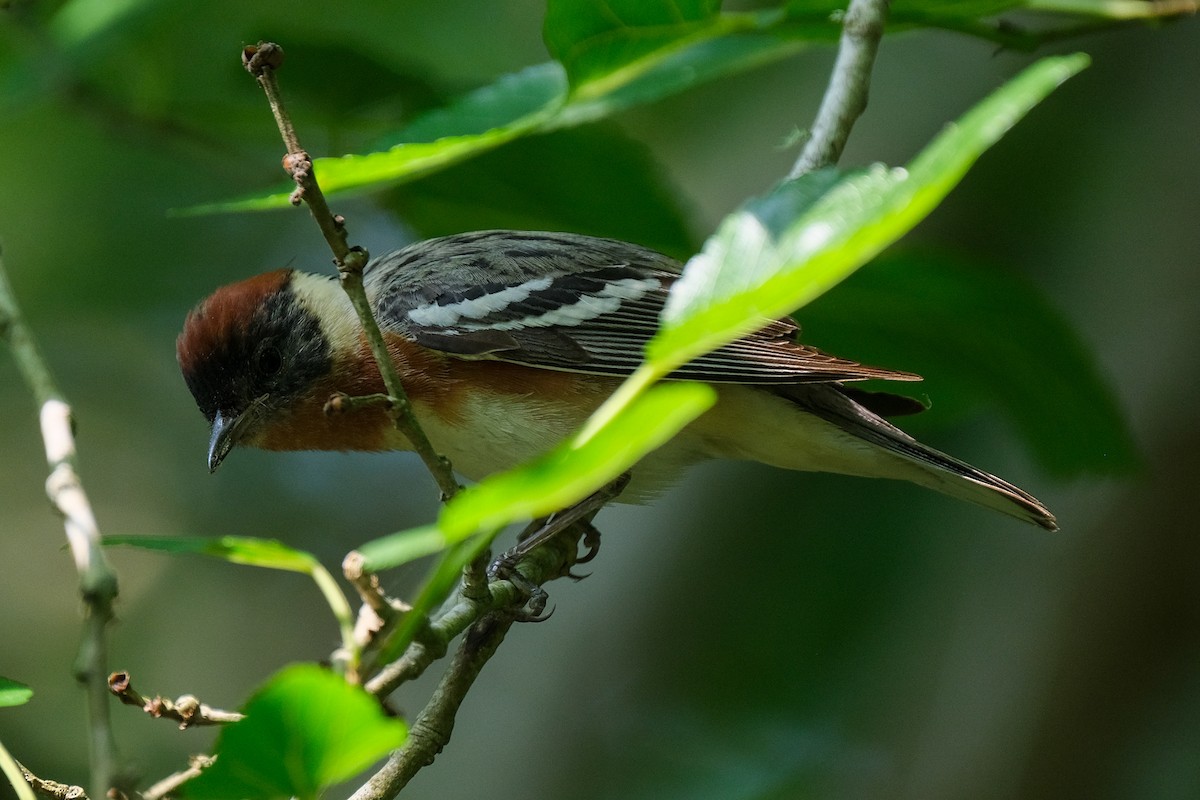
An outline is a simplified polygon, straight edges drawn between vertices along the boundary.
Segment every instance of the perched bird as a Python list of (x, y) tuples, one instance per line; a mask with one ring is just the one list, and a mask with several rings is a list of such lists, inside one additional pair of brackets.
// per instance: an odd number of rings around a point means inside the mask
[[(631, 243), (572, 234), (493, 230), (423, 241), (372, 260), (363, 273), (367, 295), (419, 421), (434, 446), (465, 476), (475, 480), (538, 455), (571, 434), (640, 361), (680, 264), (669, 257)], [(636, 466), (622, 500), (643, 501), (675, 479), (687, 464), (710, 458), (750, 459), (784, 468), (906, 480), (1053, 530), (1055, 517), (1030, 494), (994, 476), (917, 442), (883, 418), (924, 408), (912, 398), (851, 388), (847, 383), (868, 379), (919, 381), (917, 375), (861, 365), (796, 342), (798, 325), (781, 318), (682, 367), (669, 377), (710, 382), (718, 392), (717, 405)], [(412, 447), (379, 406), (330, 417), (322, 411), (331, 394), (367, 395), (385, 389), (350, 302), (334, 278), (279, 269), (218, 289), (190, 313), (177, 343), (178, 360), (187, 385), (212, 429), (208, 460), (213, 471), (236, 444), (275, 450), (404, 450)]]

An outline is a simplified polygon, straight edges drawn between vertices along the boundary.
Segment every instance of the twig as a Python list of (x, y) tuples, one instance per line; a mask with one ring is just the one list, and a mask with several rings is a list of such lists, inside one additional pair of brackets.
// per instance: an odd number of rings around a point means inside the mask
[(516, 619), (516, 611), (490, 612), (473, 624), (468, 631), (428, 703), (413, 723), (404, 746), (393, 753), (383, 767), (351, 796), (351, 800), (381, 800), (394, 797), (420, 769), (431, 764), (450, 739), (458, 709), (483, 667), (495, 652)]
[(354, 642), (360, 656), (377, 642), (379, 634), (390, 626), (399, 615), (411, 610), (410, 606), (402, 601), (388, 596), (381, 585), (377, 574), (368, 571), (364, 568), (362, 556), (358, 551), (351, 551), (343, 561), (343, 574), (356, 590), (362, 602), (353, 632)]
[(851, 0), (843, 21), (843, 30), (830, 81), (822, 100), (808, 140), (788, 177), (792, 179), (834, 163), (839, 159), (854, 123), (866, 108), (872, 68), (887, 18), (888, 0)]
[(348, 246), (344, 218), (332, 214), (316, 179), (311, 158), (301, 147), (293, 125), (283, 104), (275, 72), (283, 63), (283, 49), (274, 43), (261, 42), (243, 49), (243, 62), (247, 70), (254, 76), (267, 97), (287, 151), (283, 165), (298, 186), (291, 198), (293, 204), (307, 203), (333, 254), (341, 283), (357, 313), (387, 391), (392, 399), (392, 415), (396, 426), (410, 442), (439, 486), (444, 501), (454, 496), (460, 489), (449, 461), (435, 450), (417, 421), (369, 304), (363, 284), (363, 270), (370, 257), (363, 248)]
[(151, 716), (157, 718), (167, 718), (178, 722), (180, 730), (200, 726), (228, 724), (245, 718), (243, 714), (214, 708), (202, 703), (194, 695), (184, 695), (173, 701), (160, 695), (148, 698), (140, 694), (132, 685), (129, 672), (116, 672), (109, 676), (108, 685), (110, 690), (123, 704), (138, 707)]
[(75, 785), (64, 784), (59, 782), (40, 778), (31, 772), (25, 765), (17, 763), (25, 780), (32, 789), (39, 795), (57, 800), (88, 800), (88, 796), (83, 788)]
[(352, 396), (342, 392), (336, 392), (328, 398), (323, 408), (323, 413), (327, 416), (336, 416), (349, 413), (355, 413), (361, 410), (378, 406), (383, 406), (387, 411), (391, 412), (394, 404), (394, 398), (386, 394), (373, 394), (357, 396)]
[[(401, 685), (420, 676), (431, 663), (444, 655), (450, 642), (489, 611), (511, 607), (525, 598), (525, 593), (510, 580), (495, 580), (488, 583), (484, 597), (469, 596), (464, 590), (454, 605), (429, 623), (425, 631), (406, 651), (400, 658), (387, 665), (363, 686), (367, 691), (379, 697), (385, 697)], [(564, 538), (572, 537), (572, 533), (565, 533)]]
[[(351, 800), (383, 800), (394, 797), (422, 767), (429, 766), (449, 741), (458, 709), (483, 667), (496, 651), (514, 622), (523, 615), (520, 606), (528, 597), (527, 591), (512, 581), (498, 578), (487, 583), (489, 601), (480, 601), (461, 595), (458, 603), (429, 624), (426, 634), (412, 644), (401, 658), (391, 664), (365, 685), (368, 690), (382, 698), (402, 683), (418, 677), (426, 667), (444, 653), (449, 642), (463, 631), (467, 632), (431, 698), (414, 722), (405, 745), (391, 755), (385, 765), (352, 796)], [(526, 585), (538, 586), (567, 574), (576, 557), (579, 537), (590, 527), (590, 517), (561, 532), (559, 536), (523, 556), (515, 568)]]
[(173, 793), (186, 783), (197, 777), (217, 760), (215, 756), (195, 755), (189, 759), (189, 768), (175, 773), (155, 783), (141, 793), (141, 800), (159, 800)]
[(112, 604), (118, 592), (117, 578), (103, 555), (96, 519), (75, 467), (76, 455), (71, 409), (63, 399), (21, 315), (0, 257), (0, 336), (11, 348), (19, 370), (40, 408), (40, 423), (50, 474), (46, 484), (47, 495), (64, 520), (64, 527), (77, 572), (85, 610), (85, 618), (79, 652), (73, 668), (76, 679), (86, 687), (89, 719), (89, 746), (91, 765), (91, 795), (104, 797), (112, 786), (116, 768), (116, 755), (109, 713), (106, 627), (112, 618)]

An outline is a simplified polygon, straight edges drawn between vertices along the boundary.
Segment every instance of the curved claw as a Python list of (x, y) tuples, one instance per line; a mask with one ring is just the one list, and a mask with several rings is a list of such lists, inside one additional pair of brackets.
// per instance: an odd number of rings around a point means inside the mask
[(518, 615), (517, 620), (521, 622), (534, 623), (539, 623), (548, 620), (554, 613), (555, 607), (551, 607), (550, 610), (544, 613), (540, 612), (535, 613), (531, 611), (528, 611)]
[(516, 616), (517, 621), (537, 623), (548, 620), (554, 612), (553, 606), (549, 611), (544, 613), (549, 593), (537, 586), (530, 594), (527, 604)]
[(600, 530), (589, 524), (582, 540), (582, 545), (586, 548), (584, 553), (576, 558), (575, 563), (578, 564), (588, 563), (596, 557), (600, 549)]
[(577, 582), (589, 577), (592, 573), (577, 574), (569, 569), (563, 575)]

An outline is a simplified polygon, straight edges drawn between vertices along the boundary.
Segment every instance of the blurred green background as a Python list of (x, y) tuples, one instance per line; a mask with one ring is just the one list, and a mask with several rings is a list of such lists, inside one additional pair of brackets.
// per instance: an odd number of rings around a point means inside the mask
[[(1194, 510), (1200, 439), (1193, 409), (1200, 384), (1200, 94), (1200, 20), (1125, 28), (1070, 42), (1095, 60), (1004, 139), (905, 244), (1025, 278), (1072, 324), (1127, 417), (1142, 467), (1109, 477), (1070, 477), (1038, 459), (999, 405), (968, 401), (952, 372), (924, 373), (933, 411), (905, 426), (925, 440), (1028, 488), (1057, 512), (1064, 532), (1052, 535), (913, 487), (723, 463), (697, 468), (654, 507), (615, 507), (599, 517), (605, 543), (588, 581), (552, 584), (553, 619), (516, 628), (464, 704), (450, 748), (412, 783), (405, 797), (658, 798), (1179, 798), (1200, 796), (1200, 556)], [(19, 300), (77, 414), (82, 474), (105, 533), (273, 536), (316, 553), (332, 568), (356, 542), (429, 520), (435, 509), (434, 487), (412, 456), (235, 453), (215, 477), (204, 469), (205, 427), (176, 371), (173, 340), (189, 307), (218, 284), (281, 265), (327, 270), (328, 253), (305, 212), (179, 218), (167, 212), (277, 184), (281, 148), (261, 94), (239, 65), (240, 46), (270, 37), (289, 51), (282, 79), (306, 147), (319, 155), (366, 150), (419, 110), (546, 58), (539, 2), (314, 3), (73, 0), (67, 4), (13, 3), (0, 13), (0, 243)], [(398, 191), (334, 204), (350, 220), (352, 239), (378, 254), (428, 232), (541, 223), (626, 236), (685, 255), (730, 209), (784, 175), (797, 152), (782, 145), (813, 118), (833, 55), (819, 47), (792, 59), (695, 89), (566, 138), (537, 137)], [(285, 661), (323, 659), (336, 645), (336, 628), (305, 578), (117, 550), (121, 590), (111, 666), (130, 671), (141, 690), (232, 706)], [(35, 687), (32, 703), (0, 713), (0, 740), (40, 776), (86, 784), (83, 696), (69, 677), (79, 632), (79, 602), (60, 527), (41, 493), (46, 472), (32, 404), (7, 354), (0, 355), (0, 674)], [(856, 129), (842, 163), (905, 162), (941, 127), (1031, 60), (952, 33), (920, 32), (887, 38), (879, 55), (869, 109)], [(151, 781), (180, 767), (212, 737), (114, 708), (121, 751)], [(875, 335), (841, 306), (836, 291), (812, 307), (805, 340), (847, 356), (907, 370), (906, 342)], [(432, 681), (398, 693), (396, 706), (415, 713)], [(402, 594), (421, 577), (419, 565), (388, 578)], [(1050, 431), (1093, 410), (1058, 406)], [(652, 224), (628, 192), (657, 193)], [(967, 300), (946, 313), (969, 319), (983, 311)], [(981, 394), (1004, 395), (1004, 374)]]

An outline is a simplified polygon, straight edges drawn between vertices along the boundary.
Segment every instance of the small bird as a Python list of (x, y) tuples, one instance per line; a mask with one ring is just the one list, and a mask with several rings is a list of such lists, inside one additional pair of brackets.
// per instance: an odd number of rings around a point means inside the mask
[[(494, 230), (447, 236), (417, 243), (372, 260), (363, 271), (366, 293), (417, 418), (436, 450), (448, 456), (459, 473), (474, 481), (538, 455), (573, 433), (639, 362), (681, 265), (663, 254), (623, 241), (565, 233)], [(1054, 531), (1057, 520), (1038, 500), (1014, 485), (916, 441), (883, 418), (924, 410), (922, 403), (902, 395), (864, 391), (847, 384), (867, 379), (915, 381), (918, 375), (862, 365), (798, 343), (799, 325), (786, 318), (764, 322), (762, 329), (693, 360), (668, 377), (709, 382), (719, 395), (716, 405), (636, 466), (621, 500), (641, 503), (666, 487), (691, 463), (710, 458), (748, 459), (784, 468), (906, 480)], [(353, 396), (385, 392), (382, 380), (349, 300), (334, 278), (281, 269), (220, 288), (190, 312), (176, 346), (183, 378), (212, 429), (207, 464), (214, 471), (236, 444), (278, 450), (412, 450), (381, 406), (327, 416), (325, 402), (338, 391)]]

